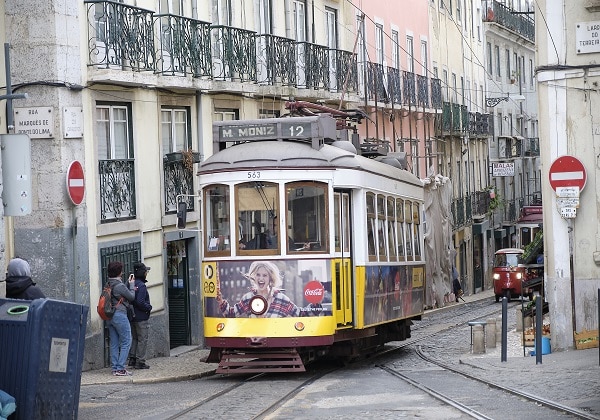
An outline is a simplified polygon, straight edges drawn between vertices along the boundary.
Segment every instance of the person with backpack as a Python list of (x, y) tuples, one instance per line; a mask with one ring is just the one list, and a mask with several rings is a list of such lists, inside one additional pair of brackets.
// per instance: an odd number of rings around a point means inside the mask
[(146, 286), (147, 278), (147, 274), (150, 268), (143, 263), (139, 262), (134, 264), (135, 290), (135, 299), (132, 304), (134, 312), (134, 316), (130, 320), (132, 332), (132, 344), (129, 355), (129, 361), (128, 366), (138, 369), (148, 369), (151, 367), (146, 364), (146, 351), (148, 339), (149, 325), (149, 319), (152, 308), (148, 291)]
[(112, 373), (115, 376), (131, 376), (131, 372), (125, 369), (125, 365), (132, 342), (132, 337), (131, 328), (127, 314), (127, 309), (131, 302), (135, 299), (134, 286), (134, 279), (131, 275), (127, 284), (122, 282), (123, 267), (123, 263), (117, 261), (113, 261), (108, 264), (107, 270), (108, 278), (108, 282), (111, 288), (112, 304), (116, 309), (112, 318), (106, 321), (109, 329), (110, 339), (110, 350)]
[(6, 298), (32, 300), (46, 297), (39, 287), (36, 286), (31, 277), (31, 270), (28, 262), (20, 258), (13, 258), (9, 263), (7, 268), (6, 287)]

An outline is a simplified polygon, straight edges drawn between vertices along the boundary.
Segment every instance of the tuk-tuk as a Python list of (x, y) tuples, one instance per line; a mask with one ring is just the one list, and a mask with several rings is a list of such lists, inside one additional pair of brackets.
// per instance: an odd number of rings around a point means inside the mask
[(521, 257), (524, 251), (518, 248), (506, 248), (496, 251), (494, 259), (493, 272), (493, 279), (494, 291), (496, 302), (502, 297), (506, 296), (509, 302), (512, 297), (526, 296), (532, 301), (534, 291), (541, 291), (543, 287), (543, 264), (522, 264)]

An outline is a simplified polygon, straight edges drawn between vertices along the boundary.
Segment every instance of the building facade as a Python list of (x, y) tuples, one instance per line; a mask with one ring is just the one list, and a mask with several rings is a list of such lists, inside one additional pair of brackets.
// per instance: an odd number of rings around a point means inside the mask
[[(598, 330), (598, 290), (600, 286), (600, 255), (598, 239), (598, 187), (598, 143), (600, 139), (596, 116), (598, 101), (597, 86), (600, 81), (597, 62), (600, 56), (598, 24), (600, 20), (600, 1), (575, 2), (537, 1), (536, 20), (547, 23), (536, 27), (537, 52), (536, 80), (539, 98), (539, 130), (543, 183), (544, 231), (546, 296), (550, 310), (552, 349), (566, 349), (576, 346), (575, 336), (583, 330)], [(571, 156), (583, 164), (584, 170), (574, 168), (572, 177), (586, 183), (575, 184), (579, 195), (579, 206), (561, 204), (557, 191), (551, 185), (553, 177), (551, 171), (553, 163), (561, 156)]]

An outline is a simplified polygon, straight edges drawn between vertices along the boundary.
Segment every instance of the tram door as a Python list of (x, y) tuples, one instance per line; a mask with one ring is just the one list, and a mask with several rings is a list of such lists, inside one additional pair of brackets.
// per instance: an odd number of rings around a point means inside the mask
[(334, 219), (335, 249), (336, 257), (333, 262), (333, 280), (332, 284), (335, 289), (333, 307), (336, 320), (338, 326), (352, 325), (352, 275), (351, 242), (350, 193), (342, 191), (334, 191)]

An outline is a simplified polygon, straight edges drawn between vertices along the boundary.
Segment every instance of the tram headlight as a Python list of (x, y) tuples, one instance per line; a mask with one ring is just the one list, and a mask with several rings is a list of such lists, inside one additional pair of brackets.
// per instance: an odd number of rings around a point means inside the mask
[(517, 272), (519, 273), (516, 273), (516, 279), (518, 279), (518, 280), (522, 279), (523, 275), (521, 272)]
[(260, 315), (264, 314), (267, 311), (268, 305), (267, 301), (263, 296), (257, 295), (251, 299), (250, 304), (250, 308), (252, 313), (256, 315)]
[(225, 327), (225, 323), (221, 323), (223, 322), (219, 323), (218, 323), (216, 327), (217, 331), (218, 332), (219, 332), (223, 331)]
[(305, 327), (304, 323), (299, 321), (294, 324), (295, 329), (298, 331), (303, 331)]
[(496, 280), (500, 279), (500, 274), (496, 273), (493, 274), (493, 279)]

